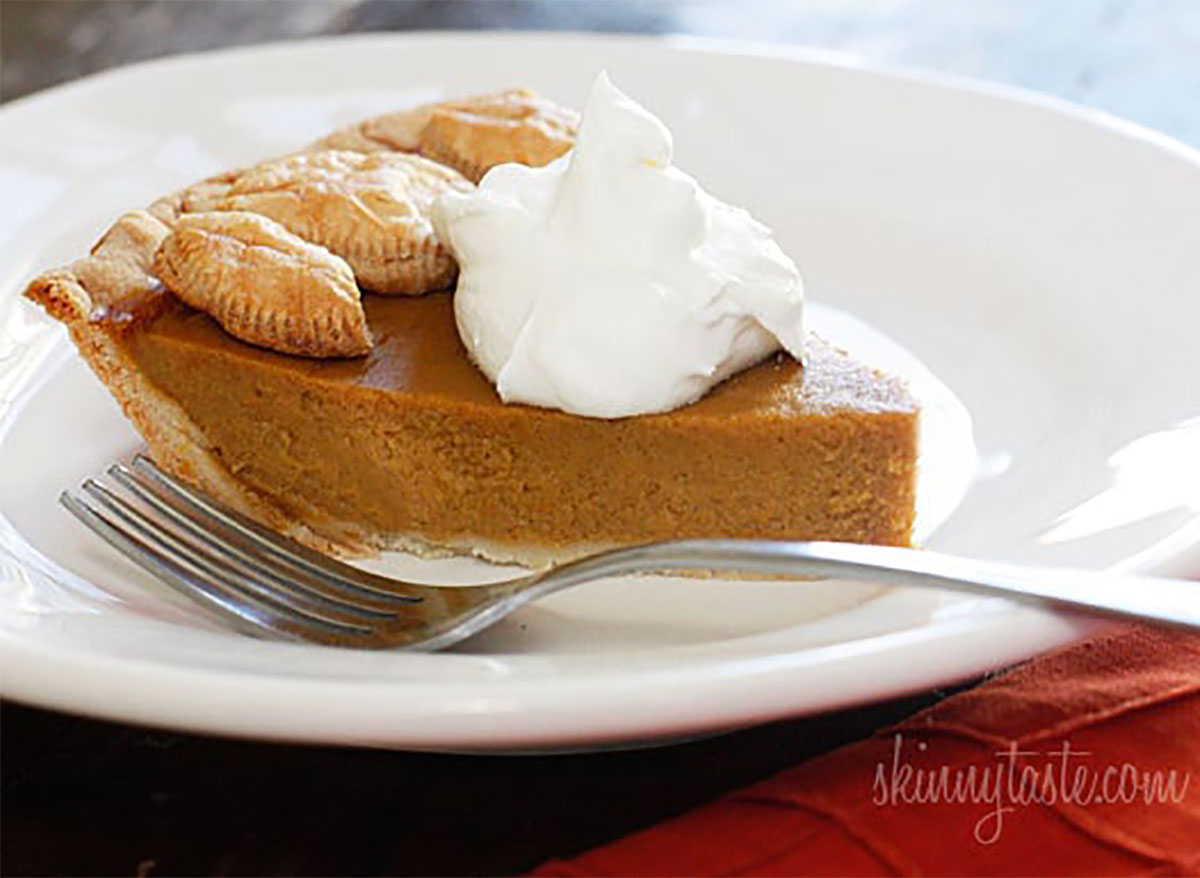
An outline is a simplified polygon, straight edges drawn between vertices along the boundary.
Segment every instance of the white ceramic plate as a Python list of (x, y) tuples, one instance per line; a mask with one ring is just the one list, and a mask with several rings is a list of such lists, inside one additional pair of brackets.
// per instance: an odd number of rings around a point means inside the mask
[[(676, 135), (677, 160), (718, 195), (753, 209), (802, 263), (811, 297), (837, 309), (812, 309), (819, 328), (909, 372), (932, 401), (922, 511), (930, 545), (945, 550), (1033, 563), (1188, 572), (1200, 541), (1200, 344), (1200, 159), (1181, 145), (1117, 120), (1007, 89), (880, 71), (800, 53), (673, 40), (488, 34), (360, 37), (177, 58), (105, 74), (11, 104), (2, 111), (0, 242), (0, 628), (4, 694), (20, 701), (118, 719), (228, 734), (409, 748), (506, 749), (600, 746), (695, 734), (892, 696), (968, 677), (1078, 637), (1085, 623), (1008, 604), (838, 583), (801, 585), (649, 579), (603, 583), (549, 599), (452, 654), (361, 653), (266, 643), (231, 635), (178, 602), (87, 533), (55, 505), (56, 493), (137, 446), (137, 439), (57, 328), (16, 297), (29, 275), (81, 253), (117, 213), (210, 172), (286, 150), (340, 123), (412, 102), (523, 83), (577, 106), (599, 68), (664, 118)], [(459, 561), (428, 565), (390, 557), (382, 566), (442, 580), (503, 574)], [(962, 400), (974, 423), (979, 465), (973, 465), (963, 414), (903, 352), (846, 315), (853, 315), (913, 353)]]

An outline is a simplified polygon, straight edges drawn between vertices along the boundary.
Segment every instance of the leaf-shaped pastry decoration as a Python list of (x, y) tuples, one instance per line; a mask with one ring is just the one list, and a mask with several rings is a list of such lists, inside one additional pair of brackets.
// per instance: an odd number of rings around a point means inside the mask
[(517, 163), (535, 167), (544, 166), (568, 151), (574, 144), (579, 122), (578, 114), (539, 97), (526, 90), (512, 90), (488, 97), (444, 104), (434, 108), (418, 139), (418, 148), (421, 154), (459, 170), (467, 179), (477, 183), (490, 168), (503, 163)]
[(264, 215), (242, 211), (183, 214), (155, 254), (154, 271), (167, 287), (186, 304), (210, 314), (228, 333), (246, 342), (285, 353), (314, 357), (345, 357), (367, 354), (371, 342), (354, 275), (345, 261), (321, 247), (304, 241)]
[(426, 105), (370, 118), (338, 130), (313, 144), (311, 149), (348, 149), (366, 152), (393, 151), (417, 152), (456, 169), (476, 183), (488, 169), (500, 163), (515, 162), (535, 167), (543, 166), (569, 150), (573, 146), (579, 123), (578, 114), (551, 102), (526, 89), (512, 89), (503, 92)]
[(450, 253), (439, 244), (429, 215), (433, 200), (445, 191), (468, 191), (472, 185), (454, 170), (416, 155), (383, 152), (365, 153), (343, 150), (320, 150), (269, 161), (241, 172), (229, 185), (212, 185), (185, 195), (182, 209), (194, 211), (233, 210), (254, 212), (269, 217), (303, 239), (322, 246), (348, 262), (362, 288), (381, 293), (418, 294), (451, 286), (458, 270)]

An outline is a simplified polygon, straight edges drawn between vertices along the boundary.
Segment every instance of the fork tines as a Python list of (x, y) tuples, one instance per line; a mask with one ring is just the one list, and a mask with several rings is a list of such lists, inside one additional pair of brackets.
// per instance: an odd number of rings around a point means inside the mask
[(107, 469), (107, 482), (85, 479), (79, 490), (64, 492), (59, 500), (77, 518), (140, 567), (249, 632), (343, 645), (370, 639), (375, 628), (413, 610), (424, 598), (414, 592), (407, 594), (389, 580), (326, 557), (210, 501), (139, 455), (127, 466), (119, 463)]

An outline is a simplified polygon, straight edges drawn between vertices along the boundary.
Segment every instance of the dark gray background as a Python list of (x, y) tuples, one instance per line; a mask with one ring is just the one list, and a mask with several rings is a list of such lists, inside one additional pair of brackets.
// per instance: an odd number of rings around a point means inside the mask
[(676, 32), (801, 44), (855, 53), (875, 60), (992, 79), (1044, 91), (1116, 113), (1200, 145), (1200, 0), (742, 0), (738, 2), (682, 2), (471, 0), (148, 0), (3, 0), (0, 7), (0, 97), (6, 100), (110, 66), (171, 53), (325, 34), (379, 30), (478, 28)]

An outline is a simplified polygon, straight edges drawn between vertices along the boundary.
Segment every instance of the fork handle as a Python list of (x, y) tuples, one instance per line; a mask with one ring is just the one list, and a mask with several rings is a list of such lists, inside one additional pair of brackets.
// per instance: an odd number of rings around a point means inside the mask
[(539, 597), (552, 591), (606, 576), (687, 570), (852, 579), (902, 586), (944, 589), (988, 597), (998, 597), (1058, 609), (1082, 610), (1089, 613), (1162, 622), (1200, 629), (1200, 582), (1123, 574), (1058, 568), (1041, 568), (970, 559), (929, 551), (845, 543), (738, 540), (691, 540), (655, 543), (623, 549), (569, 563), (547, 572), (532, 589)]

